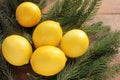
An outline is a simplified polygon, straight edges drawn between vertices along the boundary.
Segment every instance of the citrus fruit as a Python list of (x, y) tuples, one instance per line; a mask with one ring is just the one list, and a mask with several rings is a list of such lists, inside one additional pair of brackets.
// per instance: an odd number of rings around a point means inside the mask
[(11, 35), (7, 37), (6, 37), (3, 42), (2, 45), (2, 51), (3, 55), (6, 60), (7, 61), (11, 64), (17, 66), (21, 66), (28, 63), (32, 53), (32, 47), (30, 43), (23, 37), (18, 35)]
[(35, 29), (32, 36), (32, 39), (35, 46), (37, 48), (41, 46), (47, 45), (56, 46), (58, 45), (62, 37), (62, 35), (63, 33), (60, 25), (59, 22), (57, 22), (50, 20), (46, 20), (48, 21), (45, 21), (39, 24)]
[(32, 27), (36, 25), (36, 23), (37, 25), (41, 18), (41, 11), (37, 5), (31, 2), (24, 2), (19, 5), (18, 6), (16, 10), (16, 18), (19, 24), (23, 26), (24, 27)]
[(84, 31), (78, 29), (75, 29), (68, 31), (63, 37), (61, 41), (60, 48), (61, 46), (61, 48), (68, 57), (75, 58), (83, 55), (87, 50), (89, 45), (89, 41), (88, 37)]
[(44, 46), (37, 48), (33, 53), (31, 57), (31, 60), (30, 60), (33, 71), (34, 71), (39, 74), (45, 76), (51, 76), (56, 74), (60, 72), (64, 67), (66, 63), (67, 59), (64, 53), (63, 54), (63, 50), (62, 52), (59, 48), (52, 46)]

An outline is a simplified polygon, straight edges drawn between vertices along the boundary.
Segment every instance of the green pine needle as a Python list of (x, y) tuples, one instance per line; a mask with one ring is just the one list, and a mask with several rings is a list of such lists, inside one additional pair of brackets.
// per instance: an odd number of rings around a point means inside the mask
[(47, 2), (47, 0), (37, 0), (37, 3), (40, 8), (41, 9), (42, 9), (46, 6)]
[[(103, 73), (100, 74), (103, 75), (103, 79), (106, 80), (110, 80), (110, 79), (115, 77), (119, 75), (120, 75), (120, 64), (116, 64), (112, 66), (105, 69)], [(109, 74), (109, 75), (108, 76), (108, 74)]]
[(16, 9), (19, 4), (26, 1), (35, 3), (39, 5), (41, 9), (44, 8), (47, 1), (48, 0), (6, 0), (7, 4), (8, 2), (8, 7), (11, 11), (12, 9), (14, 13)]
[[(13, 70), (10, 65), (6, 62), (6, 60), (4, 60), (3, 56), (2, 56), (2, 52), (0, 52), (0, 72), (1, 72), (1, 75), (2, 77), (0, 77), (0, 78), (4, 79), (4, 78), (8, 80), (17, 80)], [(0, 48), (0, 51), (1, 51), (1, 48)], [(3, 77), (3, 78), (2, 78)]]
[(13, 15), (18, 5), (19, 4), (17, 0), (6, 0), (6, 1), (8, 5), (9, 11), (10, 9), (13, 13)]
[(1, 26), (0, 24), (2, 31), (1, 29), (2, 34), (0, 34), (0, 36), (3, 36), (4, 38), (10, 35), (15, 34), (23, 36), (29, 40), (32, 45), (31, 34), (28, 33), (27, 29), (24, 28), (19, 25), (15, 20), (14, 15), (13, 17), (9, 17), (4, 11), (0, 11), (0, 22)]
[[(92, 61), (87, 65), (83, 66), (88, 69), (86, 70), (81, 69), (83, 70), (80, 71), (83, 71), (78, 74), (80, 74), (78, 78), (78, 80), (101, 80), (102, 78), (103, 77), (99, 74), (103, 73), (106, 68), (107, 68), (106, 63), (107, 61), (105, 57), (101, 57), (101, 58), (97, 60), (87, 59)], [(85, 72), (86, 72), (86, 74), (82, 74)]]
[(64, 32), (65, 31), (75, 28), (79, 28), (85, 23), (92, 18), (93, 18), (93, 17), (96, 13), (99, 8), (100, 4), (101, 4), (101, 0), (83, 0), (85, 1), (81, 0), (58, 0), (51, 8), (45, 16), (43, 16), (42, 21), (50, 19), (53, 20), (60, 22), (62, 27), (63, 27)]
[[(93, 80), (100, 80), (99, 78), (101, 78), (101, 76), (99, 77), (95, 76), (94, 75), (95, 79), (93, 79), (93, 76), (90, 74), (94, 74), (98, 75), (95, 73), (101, 73), (102, 70), (100, 69), (105, 69), (105, 66), (107, 62), (109, 62), (110, 59), (111, 61), (111, 56), (112, 56), (118, 53), (118, 49), (117, 49), (120, 45), (119, 38), (120, 40), (120, 32), (114, 32), (116, 33), (110, 32), (112, 33), (107, 32), (109, 33), (105, 35), (99, 39), (98, 39), (92, 43), (90, 48), (89, 49), (86, 53), (86, 54), (81, 57), (76, 59), (75, 61), (73, 60), (69, 62), (68, 63), (64, 70), (59, 73), (61, 74), (58, 74), (57, 80), (61, 80), (61, 79), (65, 80), (74, 79), (77, 77), (81, 80), (82, 80), (81, 77), (84, 77), (84, 79), (86, 74), (88, 78), (88, 76), (91, 77), (92, 77)], [(83, 66), (82, 65), (86, 63), (86, 61), (89, 62), (89, 63), (88, 68), (87, 65)], [(89, 68), (90, 64), (91, 62), (92, 64), (91, 69), (90, 68), (90, 66)], [(91, 61), (89, 59), (91, 58), (91, 60), (94, 60), (90, 62), (88, 61)], [(86, 68), (85, 70), (81, 68), (84, 68), (82, 67)], [(105, 56), (104, 58), (101, 56)], [(97, 59), (97, 63), (96, 61)], [(88, 70), (88, 69), (90, 69), (90, 70)], [(96, 72), (97, 71), (99, 72)], [(82, 76), (83, 75), (85, 76)]]
[[(120, 45), (120, 31), (116, 32), (109, 32), (111, 33), (107, 32), (109, 33), (105, 36), (104, 36), (98, 40), (96, 40), (95, 43), (94, 41), (92, 46), (90, 46), (94, 49), (93, 50), (95, 53), (93, 57), (96, 59), (102, 56), (106, 56), (105, 55), (109, 57), (110, 56), (112, 56), (118, 53), (118, 49)], [(110, 53), (112, 54), (109, 54)]]
[[(97, 22), (97, 23), (93, 23), (92, 25), (89, 26), (87, 25), (87, 26), (84, 26), (80, 28), (81, 29), (87, 33), (88, 36), (93, 36), (95, 38), (95, 36), (97, 37), (98, 36), (97, 34), (102, 34), (106, 32), (110, 32), (111, 31), (110, 26), (107, 26), (103, 24), (103, 22)], [(97, 36), (96, 35), (97, 35)]]

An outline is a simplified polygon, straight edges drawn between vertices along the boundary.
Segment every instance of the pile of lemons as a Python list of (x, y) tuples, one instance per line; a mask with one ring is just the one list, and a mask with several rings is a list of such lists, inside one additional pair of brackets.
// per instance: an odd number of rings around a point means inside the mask
[(15, 66), (20, 66), (30, 63), (33, 70), (34, 71), (39, 74), (45, 76), (50, 76), (54, 75), (58, 73), (65, 67), (67, 59), (67, 57), (74, 58), (76, 58), (82, 56), (87, 50), (89, 45), (89, 41), (88, 37), (84, 31), (78, 29), (74, 29), (69, 31), (64, 34), (60, 25), (60, 23), (52, 20), (47, 20), (40, 23), (39, 24), (41, 17), (41, 11), (39, 7), (35, 4), (31, 2), (23, 2), (17, 7), (16, 12), (16, 19), (19, 24), (24, 27), (32, 27), (36, 26), (34, 30), (32, 36), (32, 40), (35, 48), (34, 52), (31, 45), (27, 39), (22, 36), (18, 35), (13, 35), (15, 34), (6, 37), (3, 41), (2, 46), (2, 52), (5, 59), (7, 61), (11, 64)]

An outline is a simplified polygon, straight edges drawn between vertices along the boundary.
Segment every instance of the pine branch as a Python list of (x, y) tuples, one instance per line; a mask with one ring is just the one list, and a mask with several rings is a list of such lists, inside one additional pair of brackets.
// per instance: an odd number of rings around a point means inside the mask
[[(92, 47), (94, 52), (95, 52), (93, 56), (94, 59), (96, 59), (102, 56), (109, 56), (107, 57), (114, 55), (118, 53), (118, 49), (120, 45), (120, 31), (116, 32), (112, 32), (107, 34), (107, 35), (100, 39), (94, 42), (93, 43)], [(110, 53), (112, 54), (109, 54)]]
[(8, 6), (6, 7), (13, 12), (11, 12), (13, 15), (19, 3), (18, 0), (6, 0), (7, 5)]
[(102, 37), (107, 34), (107, 33), (111, 31), (111, 30), (110, 26), (104, 25), (103, 22), (96, 22), (98, 23), (94, 23), (91, 25), (87, 25), (80, 28), (81, 30), (85, 31), (88, 36), (89, 36), (90, 42), (91, 43), (96, 40)]
[(37, 74), (35, 72), (31, 71), (32, 72), (27, 73), (28, 80), (56, 80), (56, 75), (54, 76), (48, 76), (48, 77)]
[(7, 2), (6, 4), (5, 0), (0, 0), (0, 11), (3, 10), (8, 14), (6, 15), (11, 15), (10, 12), (11, 12), (7, 6)]
[[(113, 33), (112, 31), (111, 33), (107, 32), (109, 33), (105, 35), (99, 39), (98, 39), (92, 43), (91, 42), (91, 46), (87, 52), (82, 57), (78, 58), (74, 61), (73, 60), (69, 62), (68, 63), (64, 70), (58, 74), (57, 80), (62, 80), (60, 79), (66, 80), (70, 79), (75, 78), (79, 75), (78, 74), (82, 75), (86, 75), (81, 72), (86, 72), (89, 70), (84, 71), (80, 71), (83, 70), (82, 67), (79, 66), (83, 65), (81, 64), (87, 62), (85, 61), (90, 61), (87, 59), (91, 58), (94, 62), (94, 60), (97, 60), (103, 56), (105, 56), (106, 59), (105, 60), (109, 62), (108, 57), (110, 57), (118, 53), (118, 48), (120, 44), (119, 40), (120, 36), (120, 33), (118, 32)], [(91, 63), (96, 64), (96, 63), (91, 62)], [(99, 67), (98, 65), (98, 68), (96, 68), (96, 70), (98, 69)], [(92, 73), (92, 72), (93, 71), (89, 72)], [(90, 68), (89, 66), (88, 69)], [(96, 78), (95, 80), (97, 80)], [(104, 64), (105, 66), (105, 63)], [(82, 73), (79, 73), (80, 72)], [(81, 76), (80, 77), (81, 79)]]
[[(16, 26), (17, 25), (13, 23), (10, 17), (9, 17), (2, 11), (0, 11), (0, 20), (2, 31), (4, 34), (9, 35), (12, 33), (16, 33), (18, 31), (15, 30)], [(4, 26), (4, 27), (3, 28), (3, 26)]]
[[(103, 73), (100, 74), (103, 75), (103, 79), (106, 80), (110, 80), (110, 79), (115, 77), (119, 75), (120, 75), (120, 64), (116, 64), (111, 67), (106, 68)], [(108, 74), (109, 74), (109, 75), (108, 76)]]
[(12, 16), (16, 15), (15, 14), (16, 9), (19, 4), (23, 2), (28, 1), (35, 3), (41, 8), (39, 9), (43, 9), (45, 6), (47, 2), (47, 0), (2, 0), (4, 1), (0, 1), (0, 7), (2, 8), (0, 8), (2, 11), (4, 7), (4, 11), (8, 14), (7, 15)]
[[(1, 53), (0, 51), (0, 64), (1, 62), (0, 67), (0, 72), (3, 74), (1, 76), (3, 76), (3, 78), (1, 77), (1, 79), (4, 79), (4, 78), (8, 80), (17, 80), (13, 70), (9, 64), (5, 61), (2, 55), (2, 51)], [(0, 50), (1, 51), (1, 48)]]
[(33, 75), (29, 73), (27, 73), (28, 80), (38, 80), (38, 78)]
[[(31, 41), (31, 37), (30, 34), (27, 33), (27, 31), (25, 31), (25, 29), (19, 26), (16, 22), (14, 16), (13, 17), (9, 17), (4, 11), (0, 10), (0, 50), (1, 51), (1, 49), (2, 42), (4, 39), (6, 37), (12, 34), (17, 34), (21, 35), (25, 37), (30, 41)], [(2, 72), (2, 74), (3, 78), (1, 79), (7, 78), (5, 79), (8, 80), (16, 80), (15, 76), (16, 76), (14, 73), (13, 69), (12, 69), (11, 65), (8, 64), (4, 59), (2, 55), (2, 52), (1, 52), (0, 52), (0, 63), (1, 63), (0, 66), (0, 72)]]
[(111, 31), (110, 26), (104, 25), (103, 22), (96, 22), (98, 23), (94, 23), (91, 25), (84, 26), (79, 29), (81, 29), (86, 32), (87, 35), (89, 36), (93, 36), (96, 37), (94, 35), (101, 33), (101, 34), (105, 32), (110, 32)]
[[(88, 74), (85, 76), (88, 77), (89, 77), (93, 75), (96, 75), (102, 72), (106, 67), (106, 65), (107, 61), (105, 57), (101, 57), (101, 58), (94, 61), (93, 59), (93, 63), (92, 61), (91, 65), (89, 65), (89, 67)], [(98, 76), (97, 75), (97, 77), (98, 77)]]
[(7, 80), (6, 77), (7, 76), (3, 76), (5, 75), (1, 72), (0, 73), (0, 77), (1, 79), (0, 80)]
[(26, 29), (22, 27), (18, 24), (17, 23), (15, 20), (14, 15), (13, 17), (9, 17), (7, 14), (6, 15), (4, 11), (0, 11), (0, 18), (1, 30), (2, 34), (0, 34), (4, 37), (5, 37), (12, 34), (17, 34), (23, 36), (29, 40), (32, 45), (31, 35), (28, 33), (27, 29)]
[[(97, 50), (95, 51), (94, 55), (96, 56), (90, 58), (93, 59), (93, 64), (92, 62), (91, 69), (89, 66), (90, 71), (89, 74), (86, 74), (90, 76), (87, 76), (82, 79), (79, 80), (90, 80), (88, 79), (93, 80), (107, 80), (108, 79), (109, 80), (108, 75), (110, 70), (109, 69), (109, 68), (106, 64), (110, 62), (114, 55), (119, 53), (118, 50), (118, 49), (120, 45), (120, 39), (119, 41), (120, 36), (120, 32), (113, 32), (115, 33), (111, 33), (105, 36), (104, 38), (100, 39), (100, 41), (99, 43), (97, 42), (101, 47), (98, 48), (101, 49), (103, 48), (100, 48), (104, 45), (100, 45), (102, 43), (103, 44), (101, 41), (105, 42), (103, 41), (106, 40), (104, 39), (109, 40), (107, 39), (108, 37), (110, 41), (111, 40), (113, 41), (109, 42), (109, 41), (105, 43), (109, 44), (108, 43), (113, 43), (108, 45), (105, 44), (104, 46), (104, 50), (101, 51)], [(114, 74), (110, 74), (109, 78), (110, 77), (111, 79), (112, 75), (113, 75), (113, 76), (117, 74), (119, 74), (119, 70), (120, 70), (119, 67), (119, 65), (116, 66), (118, 67), (110, 68), (111, 69), (111, 73), (112, 73)], [(95, 55), (96, 54), (100, 53), (99, 52), (103, 53), (104, 55), (99, 56), (101, 55)], [(114, 69), (117, 70), (118, 70), (118, 72), (115, 72), (113, 73)], [(102, 61), (102, 65), (98, 65), (98, 66), (95, 64), (100, 64)], [(93, 45), (96, 47), (98, 47), (98, 46)], [(115, 39), (111, 39), (109, 38), (113, 38)], [(109, 45), (109, 49), (108, 47)], [(110, 50), (107, 50), (108, 49)], [(103, 66), (105, 67), (102, 67)], [(109, 71), (106, 71), (107, 70)]]
[[(83, 75), (85, 76), (80, 75), (79, 74), (80, 78), (78, 76), (78, 80), (107, 80), (105, 79), (104, 78), (106, 74), (106, 69), (108, 69), (108, 66), (106, 65), (111, 59), (111, 57), (101, 56), (103, 57), (101, 57), (96, 60), (92, 60), (90, 64), (85, 66), (84, 67), (88, 66), (88, 70), (85, 72), (88, 74)], [(86, 70), (82, 70), (83, 72)], [(91, 60), (91, 59), (90, 58), (90, 60)], [(80, 71), (80, 73), (81, 73), (81, 72)], [(116, 73), (115, 72), (115, 74), (116, 74)]]
[[(98, 10), (100, 5), (101, 5), (101, 0), (90, 0), (92, 1), (86, 0), (85, 3), (88, 1), (90, 2), (87, 4), (86, 3), (85, 10), (83, 6), (83, 13), (80, 15), (79, 19), (80, 17), (80, 20), (79, 20), (77, 25), (81, 26), (88, 21), (92, 19), (93, 19), (93, 18), (96, 14)], [(82, 10), (79, 10), (78, 13), (81, 13), (82, 11)]]
[[(91, 62), (91, 60), (82, 60), (81, 58), (81, 60), (78, 58), (79, 59), (73, 60), (68, 61), (67, 65), (64, 70), (57, 75), (57, 80), (62, 80), (60, 79), (67, 80), (73, 80), (71, 79), (76, 80), (74, 79), (78, 80), (76, 79), (80, 76), (77, 75), (85, 76), (83, 75), (87, 74), (88, 70), (89, 69), (87, 65), (89, 65)], [(79, 63), (79, 61), (80, 61), (80, 62)], [(84, 71), (83, 72), (83, 70), (84, 70)], [(82, 74), (81, 75), (81, 73), (82, 73)]]
[(37, 0), (37, 3), (40, 8), (41, 9), (42, 9), (46, 6), (47, 2), (47, 0)]
[[(88, 80), (90, 79), (93, 80), (93, 77), (96, 80), (101, 78), (101, 74), (91, 75), (96, 73), (94, 72), (98, 70), (99, 73), (102, 73), (99, 71), (103, 71), (104, 72), (104, 68), (106, 64), (106, 63), (110, 61), (111, 57), (112, 56), (117, 53), (117, 50), (115, 48), (111, 50), (108, 49), (111, 48), (113, 46), (117, 48), (118, 47), (118, 43), (120, 43), (119, 40), (119, 32), (115, 32), (115, 33), (108, 31), (111, 29), (108, 27), (104, 28), (105, 27), (101, 22), (99, 23), (94, 24), (89, 27), (89, 26), (83, 29), (84, 30), (91, 30), (89, 31), (88, 32), (92, 33), (92, 31), (90, 31), (94, 28), (95, 30), (93, 32), (95, 34), (90, 35), (98, 34), (104, 31), (101, 29), (105, 29), (103, 30), (107, 31), (106, 34), (103, 35), (97, 38), (97, 40), (95, 40), (92, 44), (91, 42), (91, 47), (89, 49), (86, 53), (86, 54), (81, 57), (76, 59), (68, 60), (67, 66), (66, 66), (64, 70), (57, 75), (57, 80), (61, 80), (64, 79), (62, 80), (74, 79), (78, 79), (82, 80), (82, 77), (84, 78), (83, 80), (87, 80), (88, 74), (89, 76)], [(96, 58), (97, 54), (99, 53), (102, 52), (100, 56)], [(105, 49), (101, 51), (102, 48), (105, 48)], [(91, 68), (92, 68), (95, 67), (93, 70), (89, 68)], [(107, 50), (105, 47), (107, 46), (108, 47)], [(106, 54), (107, 52), (109, 55), (109, 56)], [(92, 62), (92, 66), (90, 67), (90, 66)], [(104, 46), (103, 43), (106, 43)], [(115, 44), (111, 44), (111, 42), (113, 43)], [(85, 79), (85, 75), (87, 75), (86, 77)], [(107, 42), (105, 41), (108, 40)], [(101, 70), (102, 68), (103, 70)], [(90, 29), (87, 29), (88, 28)], [(104, 59), (101, 59), (102, 58)]]
[(78, 28), (82, 26), (82, 25), (93, 17), (97, 11), (100, 5), (101, 1), (102, 0), (83, 0), (85, 1), (81, 0), (58, 0), (52, 7), (44, 17), (43, 15), (42, 21), (49, 19), (51, 19), (57, 21), (61, 23), (61, 27), (62, 26), (64, 31), (74, 28)]

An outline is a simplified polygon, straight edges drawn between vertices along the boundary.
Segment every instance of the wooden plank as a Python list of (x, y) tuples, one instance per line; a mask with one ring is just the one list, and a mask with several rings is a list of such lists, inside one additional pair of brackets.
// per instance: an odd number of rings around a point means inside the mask
[(101, 14), (120, 14), (120, 0), (102, 0), (102, 5), (101, 3), (100, 9), (98, 13)]
[(101, 14), (95, 16), (95, 18), (91, 21), (89, 22), (96, 22), (100, 21), (104, 22), (105, 25), (110, 25), (112, 30), (120, 30), (120, 15), (99, 15)]
[[(101, 5), (99, 10), (98, 13), (93, 20), (93, 22), (102, 21), (105, 23), (103, 24), (110, 25), (111, 25), (111, 29), (114, 30), (120, 30), (120, 5), (119, 7), (120, 3), (120, 0), (102, 0), (102, 5)], [(120, 58), (120, 53), (117, 55), (116, 56), (111, 62), (109, 65), (117, 64), (120, 63), (120, 59), (119, 56)], [(120, 74), (119, 76), (115, 76), (117, 77), (110, 79), (113, 80), (120, 80)]]
[(120, 30), (120, 5), (119, 7), (120, 3), (120, 0), (102, 0), (102, 3), (99, 10), (97, 14), (93, 20), (91, 22), (103, 21), (105, 23), (103, 24), (110, 25), (111, 25), (111, 29), (114, 30)]

